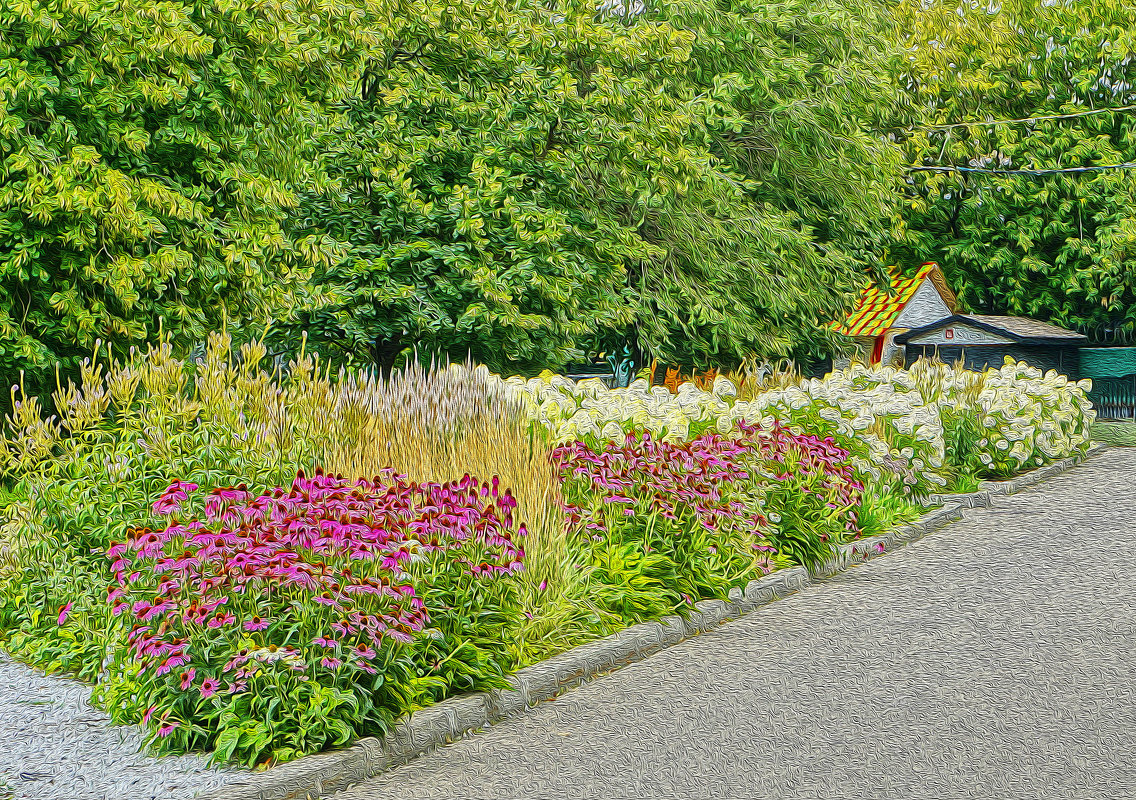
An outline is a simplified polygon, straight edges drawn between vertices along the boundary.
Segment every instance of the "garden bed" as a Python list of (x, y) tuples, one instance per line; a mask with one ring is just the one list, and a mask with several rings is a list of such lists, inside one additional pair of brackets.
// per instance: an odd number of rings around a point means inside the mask
[[(307, 758), (206, 795), (199, 800), (260, 800), (268, 796), (280, 800), (316, 800), (394, 768), (485, 727), (525, 712), (531, 706), (554, 698), (590, 680), (640, 660), (803, 589), (812, 582), (826, 578), (915, 541), (960, 519), (964, 508), (991, 506), (994, 496), (1011, 494), (1071, 468), (1103, 447), (1095, 444), (1086, 456), (1071, 457), (1007, 481), (989, 483), (982, 492), (937, 497), (939, 507), (910, 524), (841, 547), (840, 556), (811, 573), (800, 567), (780, 570), (731, 592), (727, 601), (701, 601), (685, 616), (669, 616), (657, 622), (637, 624), (595, 643), (588, 644), (522, 670), (510, 678), (510, 689), (448, 699), (400, 720), (391, 736), (365, 739), (349, 749)], [(975, 502), (975, 494), (983, 495), (983, 502)]]
[(90, 366), (83, 385), (57, 392), (58, 419), (47, 419), (32, 399), (19, 402), (4, 442), (11, 500), (0, 580), (0, 633), (9, 652), (30, 664), (97, 684), (94, 697), (117, 723), (143, 725), (154, 753), (207, 752), (215, 759), (291, 773), (286, 761), (389, 732), (411, 712), (438, 728), (476, 714), (470, 692), (503, 698), (501, 714), (559, 685), (546, 664), (581, 646), (603, 667), (626, 628), (676, 618), (650, 646), (746, 601), (751, 586), (823, 568), (853, 544), (913, 521), (934, 494), (978, 488), (983, 476), (1008, 476), (1086, 451), (1092, 414), (1082, 386), (1014, 364), (979, 376), (930, 364), (909, 371), (855, 368), (823, 379), (756, 385), (744, 376), (720, 377), (707, 389), (684, 383), (675, 393), (640, 380), (623, 390), (556, 377), (506, 380), (471, 367), (397, 373), (389, 381), (347, 373), (334, 380), (310, 361), (296, 362), (282, 377), (265, 374), (255, 345), (235, 354), (217, 337), (199, 365), (184, 364), (163, 347), (102, 372)]

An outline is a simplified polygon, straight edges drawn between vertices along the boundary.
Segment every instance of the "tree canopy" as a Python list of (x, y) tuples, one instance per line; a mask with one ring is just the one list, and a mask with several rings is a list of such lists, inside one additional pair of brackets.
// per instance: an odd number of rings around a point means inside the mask
[(557, 367), (579, 355), (583, 342), (633, 332), (641, 347), (665, 359), (727, 362), (755, 352), (773, 356), (819, 349), (828, 339), (822, 327), (845, 307), (874, 251), (868, 242), (896, 194), (901, 152), (865, 130), (870, 120), (884, 117), (891, 102), (887, 19), (880, 6), (834, 3), (725, 4), (696, 0), (626, 13), (597, 13), (595, 3), (457, 3), (444, 13), (422, 6), (400, 22), (388, 48), (372, 54), (324, 140), (324, 159), (333, 187), (305, 197), (298, 235), (328, 234), (342, 245), (342, 257), (316, 275), (328, 292), (297, 318), (315, 341), (388, 365), (410, 344), (476, 357), (499, 368)]
[[(1012, 170), (1094, 167), (1135, 161), (1133, 115), (1113, 112), (1012, 124), (935, 128), (943, 123), (996, 121), (1084, 112), (1136, 105), (1136, 7), (1104, 0), (1052, 3), (1041, 0), (1011, 0), (991, 9), (953, 0), (926, 3), (904, 0), (896, 14), (907, 41), (908, 59), (899, 79), (926, 113), (930, 128), (901, 135), (912, 164)], [(1099, 335), (1108, 328), (1133, 328), (1136, 312), (1131, 256), (1136, 248), (1136, 195), (1131, 170), (1034, 175), (993, 175), (981, 173), (913, 172), (909, 178), (905, 214), (907, 233), (891, 249), (899, 262), (939, 261), (965, 306), (985, 312), (1033, 316)]]
[(181, 344), (227, 322), (254, 323), (290, 313), (306, 266), (320, 257), (318, 239), (288, 241), (282, 224), (295, 202), (295, 187), (314, 180), (303, 149), (328, 97), (336, 94), (355, 51), (375, 30), (375, 14), (362, 2), (199, 0), (13, 0), (0, 6), (0, 347), (0, 376), (10, 381), (26, 368), (31, 383), (58, 363), (68, 371), (101, 340), (119, 348), (155, 339), (161, 326)]
[(333, 359), (389, 367), (415, 347), (522, 372), (561, 367), (592, 347), (628, 338), (664, 361), (727, 366), (744, 356), (819, 355), (836, 343), (824, 326), (846, 310), (869, 269), (939, 260), (964, 303), (977, 310), (1032, 315), (1081, 328), (1136, 325), (1129, 257), (1136, 235), (1130, 172), (1001, 177), (905, 170), (905, 164), (1014, 168), (1096, 166), (1131, 161), (1131, 115), (1113, 113), (993, 126), (941, 127), (947, 123), (1033, 117), (1134, 104), (1133, 10), (1110, 1), (1011, 0), (986, 9), (956, 0), (673, 0), (625, 5), (576, 0), (449, 0), (444, 4), (381, 0), (137, 0), (13, 0), (0, 12), (0, 379), (27, 369), (43, 389), (56, 362), (71, 372), (100, 338), (118, 349), (153, 340), (161, 327), (185, 347), (221, 325), (258, 330), (273, 320), (278, 341), (295, 344), (299, 330)]

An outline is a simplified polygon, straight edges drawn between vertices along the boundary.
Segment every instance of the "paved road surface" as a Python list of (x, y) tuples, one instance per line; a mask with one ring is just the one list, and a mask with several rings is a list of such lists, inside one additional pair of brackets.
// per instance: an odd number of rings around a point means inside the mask
[(335, 796), (337, 800), (393, 800), (397, 798), (1026, 798), (1136, 798), (1136, 449), (1109, 449), (1069, 472), (1008, 498), (916, 543), (569, 693), (554, 701)]

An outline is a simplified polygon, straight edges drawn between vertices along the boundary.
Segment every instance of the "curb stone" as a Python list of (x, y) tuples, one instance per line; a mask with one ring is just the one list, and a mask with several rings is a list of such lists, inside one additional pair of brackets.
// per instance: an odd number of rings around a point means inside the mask
[(509, 678), (510, 688), (451, 698), (402, 718), (385, 738), (364, 737), (349, 748), (307, 756), (256, 775), (251, 780), (197, 796), (197, 800), (317, 800), (405, 763), (480, 729), (525, 712), (530, 707), (553, 698), (600, 675), (641, 660), (756, 609), (800, 591), (813, 583), (916, 541), (962, 517), (964, 509), (992, 506), (994, 497), (1009, 495), (1067, 470), (1108, 447), (1096, 442), (1084, 456), (1073, 456), (1003, 482), (983, 482), (981, 491), (958, 495), (932, 495), (934, 508), (917, 520), (880, 535), (839, 546), (836, 556), (811, 574), (803, 567), (779, 570), (731, 591), (727, 600), (697, 601), (686, 618), (674, 614), (655, 622), (637, 624), (595, 642), (591, 642), (521, 670)]

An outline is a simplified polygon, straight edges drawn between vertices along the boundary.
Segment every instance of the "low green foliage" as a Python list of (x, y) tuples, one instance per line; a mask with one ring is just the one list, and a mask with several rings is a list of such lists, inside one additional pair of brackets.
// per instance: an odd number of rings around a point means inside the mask
[(1092, 437), (1094, 441), (1121, 446), (1136, 446), (1136, 422), (1126, 421), (1098, 421), (1093, 423), (1092, 430)]

